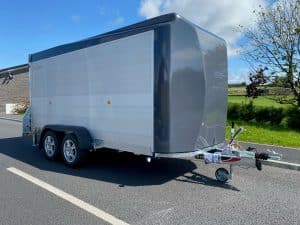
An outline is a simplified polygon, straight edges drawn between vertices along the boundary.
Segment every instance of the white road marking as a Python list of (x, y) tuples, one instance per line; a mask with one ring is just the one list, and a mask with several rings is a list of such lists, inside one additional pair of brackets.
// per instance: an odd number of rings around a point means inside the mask
[(300, 171), (300, 164), (286, 162), (282, 161), (272, 160), (266, 160), (268, 161), (263, 161), (262, 160), (263, 164), (277, 167), (282, 168), (289, 169), (293, 170)]
[(268, 161), (277, 163), (282, 164), (284, 164), (294, 166), (300, 167), (300, 164), (295, 163), (291, 163), (283, 161), (272, 160), (268, 160)]
[(36, 185), (46, 190), (67, 201), (86, 211), (107, 222), (113, 225), (129, 225), (128, 223), (124, 222), (117, 218), (105, 212), (100, 209), (81, 200), (45, 182), (26, 173), (18, 169), (13, 167), (10, 167), (6, 169), (8, 170), (8, 171), (15, 174)]
[(238, 142), (246, 144), (253, 144), (261, 146), (266, 146), (276, 148), (280, 148), (290, 150), (288, 149), (296, 150), (300, 150), (300, 148), (286, 147), (278, 145), (265, 144), (253, 142), (239, 141)]

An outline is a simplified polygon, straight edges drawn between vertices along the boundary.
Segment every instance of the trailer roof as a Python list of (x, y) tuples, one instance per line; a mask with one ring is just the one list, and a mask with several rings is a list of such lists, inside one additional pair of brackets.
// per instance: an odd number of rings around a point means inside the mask
[(178, 14), (174, 13), (170, 13), (150, 19), (128, 26), (108, 32), (75, 42), (70, 43), (58, 46), (42, 51), (29, 55), (29, 62), (32, 62), (59, 55), (74, 51), (95, 45), (102, 43), (107, 42), (121, 38), (150, 30), (162, 24), (170, 22), (175, 20), (178, 18)]

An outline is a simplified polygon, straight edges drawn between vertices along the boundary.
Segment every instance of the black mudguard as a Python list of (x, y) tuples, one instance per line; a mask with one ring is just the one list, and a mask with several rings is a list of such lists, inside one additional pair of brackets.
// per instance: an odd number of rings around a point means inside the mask
[(42, 146), (42, 143), (43, 137), (46, 131), (50, 130), (63, 135), (68, 134), (73, 134), (77, 138), (79, 146), (80, 149), (89, 150), (93, 148), (93, 139), (89, 131), (84, 127), (79, 126), (63, 125), (46, 125), (42, 130), (38, 143), (39, 143), (39, 147), (41, 150)]

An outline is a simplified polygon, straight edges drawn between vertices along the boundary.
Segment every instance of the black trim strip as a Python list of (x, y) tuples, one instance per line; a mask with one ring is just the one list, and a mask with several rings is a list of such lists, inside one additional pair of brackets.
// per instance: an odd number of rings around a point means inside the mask
[(164, 24), (164, 23), (168, 23), (173, 21), (177, 19), (177, 14), (171, 13), (147, 20), (122, 28), (109, 32), (71, 43), (62, 45), (42, 51), (29, 55), (29, 62), (32, 62), (59, 55), (74, 51), (92, 46), (122, 38), (151, 30), (152, 30)]
[(154, 62), (154, 152), (169, 152), (170, 142), (170, 115), (169, 99), (170, 79), (170, 46), (171, 30), (170, 25), (165, 25), (155, 29)]

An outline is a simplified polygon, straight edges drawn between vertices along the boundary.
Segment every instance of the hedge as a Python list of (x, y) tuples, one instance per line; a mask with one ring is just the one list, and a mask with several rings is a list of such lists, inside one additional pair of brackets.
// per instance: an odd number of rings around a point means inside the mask
[(228, 111), (227, 115), (228, 119), (233, 120), (251, 121), (252, 122), (261, 123), (284, 127), (293, 129), (300, 130), (300, 109), (296, 107), (292, 107), (285, 109), (282, 108), (268, 107), (255, 106), (251, 100), (248, 104), (228, 103)]
[(292, 107), (287, 110), (287, 125), (288, 127), (293, 129), (300, 130), (300, 109), (296, 107)]

